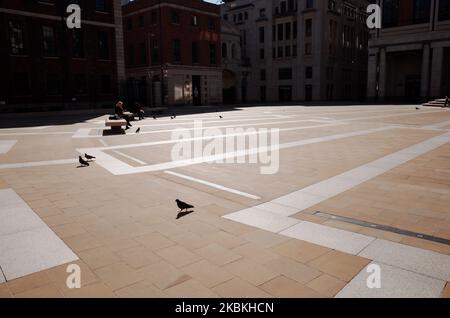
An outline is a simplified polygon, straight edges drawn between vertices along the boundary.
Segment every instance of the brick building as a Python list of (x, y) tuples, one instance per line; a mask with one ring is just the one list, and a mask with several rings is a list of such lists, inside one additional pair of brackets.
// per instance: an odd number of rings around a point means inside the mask
[(139, 100), (147, 105), (157, 106), (162, 104), (173, 105), (201, 105), (222, 103), (222, 79), (220, 45), (220, 7), (200, 0), (136, 0), (124, 3), (123, 12), (124, 42), (127, 78), (128, 85), (126, 90), (130, 99)]
[[(14, 110), (24, 111), (103, 107), (109, 106), (118, 96), (118, 81), (124, 79), (125, 71), (123, 60), (121, 0), (80, 0), (76, 1), (58, 0), (1, 0), (0, 5), (0, 66), (2, 73), (0, 79), (0, 107), (3, 111)], [(69, 29), (63, 18), (67, 16), (66, 9), (70, 3), (78, 3), (81, 8), (81, 29)]]

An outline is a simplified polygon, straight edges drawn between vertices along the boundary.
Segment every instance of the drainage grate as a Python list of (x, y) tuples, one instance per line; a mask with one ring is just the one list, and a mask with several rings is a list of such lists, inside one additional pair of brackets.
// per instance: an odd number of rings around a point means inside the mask
[(417, 238), (425, 240), (439, 243), (443, 244), (450, 245), (450, 240), (443, 238), (433, 236), (415, 232), (405, 230), (384, 225), (377, 224), (355, 219), (331, 214), (318, 211), (314, 213), (314, 215), (325, 218), (353, 224), (358, 225), (363, 227), (374, 228), (380, 230)]

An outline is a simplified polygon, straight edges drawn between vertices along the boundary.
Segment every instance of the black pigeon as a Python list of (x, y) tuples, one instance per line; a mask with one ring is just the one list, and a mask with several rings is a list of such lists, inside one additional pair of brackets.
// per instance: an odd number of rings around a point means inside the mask
[(86, 161), (80, 156), (79, 157), (79, 163), (83, 166), (89, 166), (89, 163)]
[(174, 200), (177, 202), (178, 209), (179, 207), (181, 211), (184, 210), (190, 209), (195, 207), (192, 205), (190, 205), (184, 202), (177, 199), (178, 200)]
[(176, 115), (174, 113), (173, 116), (174, 120), (176, 117)]
[(138, 128), (136, 131), (136, 133), (139, 133), (141, 129), (142, 128)]
[(420, 108), (418, 107), (416, 107), (416, 110), (420, 110)]
[(223, 117), (221, 116), (218, 117), (221, 119), (223, 119)]
[(172, 121), (174, 118), (172, 115), (171, 117)]
[(96, 159), (96, 157), (89, 155), (85, 153), (85, 157), (87, 160), (91, 160)]
[(153, 119), (156, 120), (157, 119), (156, 116), (153, 116)]

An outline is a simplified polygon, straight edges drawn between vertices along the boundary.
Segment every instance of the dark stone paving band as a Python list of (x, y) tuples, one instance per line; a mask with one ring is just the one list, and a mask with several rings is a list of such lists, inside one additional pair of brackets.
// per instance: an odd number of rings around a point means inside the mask
[(394, 233), (417, 238), (425, 240), (439, 243), (443, 244), (450, 245), (450, 240), (443, 238), (410, 231), (405, 230), (389, 226), (379, 224), (371, 223), (356, 219), (345, 217), (340, 216), (328, 213), (318, 211), (313, 214), (316, 216), (336, 220), (347, 223), (358, 225), (363, 227), (374, 228), (380, 230)]

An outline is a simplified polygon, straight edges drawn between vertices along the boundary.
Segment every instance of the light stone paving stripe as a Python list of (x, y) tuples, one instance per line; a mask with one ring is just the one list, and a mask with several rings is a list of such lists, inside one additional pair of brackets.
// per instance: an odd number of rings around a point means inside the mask
[(128, 155), (122, 152), (115, 150), (113, 150), (113, 152), (122, 156), (138, 163), (139, 164), (144, 165), (148, 164), (147, 163), (138, 159)]
[(5, 169), (26, 168), (31, 167), (48, 166), (61, 165), (78, 163), (78, 159), (64, 159), (60, 160), (39, 161), (32, 162), (14, 163), (4, 164), (0, 164), (0, 169)]
[(72, 135), (74, 134), (73, 130), (72, 132), (42, 132), (24, 133), (19, 133), (21, 132), (13, 133), (0, 133), (0, 136), (26, 136), (30, 135), (32, 136), (51, 135)]
[(448, 126), (450, 126), (450, 120), (447, 120), (447, 121), (436, 123), (434, 124), (421, 127), (423, 129), (437, 129), (444, 128)]
[(253, 207), (223, 216), (224, 218), (248, 225), (265, 230), (272, 232), (277, 233), (293, 226), (294, 226), (300, 222), (300, 220), (292, 218), (280, 216), (279, 214), (275, 213), (255, 207)]
[(72, 251), (34, 212), (17, 194), (13, 189), (2, 189), (0, 192), (0, 202), (2, 202), (0, 209), (0, 265), (7, 280), (11, 280), (50, 268), (77, 260), (78, 258)]
[(244, 192), (223, 186), (203, 180), (185, 175), (181, 174), (171, 171), (164, 171), (165, 173), (198, 183), (206, 185), (210, 187), (242, 196), (252, 199), (257, 200), (261, 199), (260, 197)]
[(98, 139), (101, 144), (106, 147), (108, 146), (108, 143), (103, 139)]
[(0, 154), (4, 154), (9, 152), (13, 146), (17, 143), (17, 140), (0, 140)]
[(79, 128), (72, 137), (73, 138), (84, 138), (89, 137), (90, 131), (91, 133), (92, 128)]
[[(100, 148), (78, 149), (76, 150), (81, 153), (88, 152), (97, 157), (96, 163), (115, 175), (131, 174), (166, 170), (198, 164), (202, 163), (218, 161), (263, 153), (268, 153), (281, 149), (285, 149), (323, 142), (336, 140), (350, 137), (359, 136), (392, 129), (392, 126), (382, 127), (327, 136), (303, 140), (270, 146), (247, 149), (231, 152), (208, 156), (198, 157), (190, 159), (166, 162), (162, 163), (139, 167), (133, 167), (113, 157), (108, 155), (101, 150), (105, 149), (128, 148), (127, 146), (117, 146)], [(147, 144), (137, 144), (132, 147), (142, 146)]]
[(336, 296), (336, 298), (439, 298), (442, 290), (445, 286), (445, 282), (440, 280), (388, 265), (378, 262), (373, 262), (368, 266), (375, 264), (380, 266), (380, 275), (381, 289), (367, 287), (367, 280), (372, 273), (367, 271), (367, 266), (341, 290)]
[(358, 254), (360, 252), (372, 242), (376, 239), (373, 237), (347, 231), (326, 226), (319, 224), (303, 221), (279, 233), (279, 234), (305, 241), (354, 255)]
[(0, 284), (6, 282), (6, 279), (1, 267), (0, 265)]
[(431, 251), (380, 239), (377, 239), (360, 253), (357, 255), (390, 265), (398, 267), (418, 273), (446, 281), (450, 281), (450, 255), (446, 255)]

